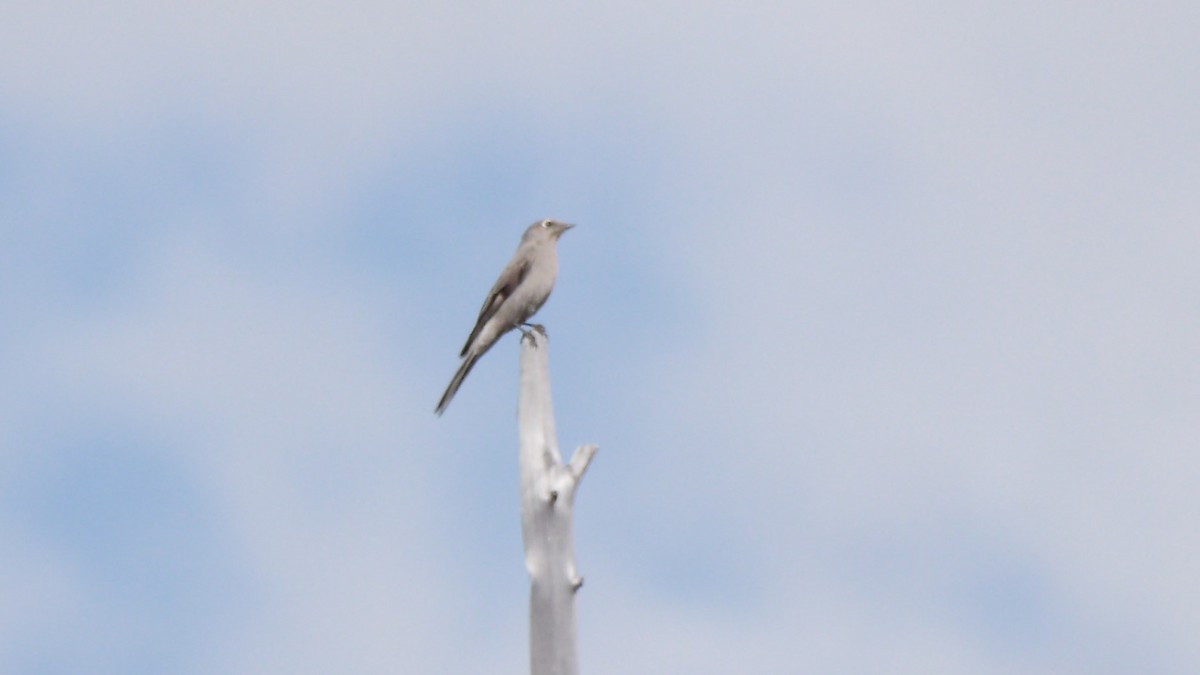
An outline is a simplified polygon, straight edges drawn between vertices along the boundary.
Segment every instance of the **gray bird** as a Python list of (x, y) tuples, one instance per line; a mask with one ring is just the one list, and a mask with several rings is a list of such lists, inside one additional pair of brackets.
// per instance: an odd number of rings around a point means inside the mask
[(502, 336), (512, 329), (522, 325), (545, 303), (553, 288), (557, 273), (556, 243), (560, 236), (574, 225), (547, 219), (533, 223), (527, 228), (515, 253), (486, 297), (475, 325), (459, 355), (464, 359), (435, 408), (436, 414), (441, 415), (478, 359)]

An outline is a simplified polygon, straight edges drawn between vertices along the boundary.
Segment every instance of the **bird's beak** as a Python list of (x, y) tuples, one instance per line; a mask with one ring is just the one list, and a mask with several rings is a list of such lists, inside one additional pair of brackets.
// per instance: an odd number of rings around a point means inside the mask
[(560, 223), (560, 227), (558, 232), (558, 236), (561, 236), (561, 234), (575, 226), (574, 224), (566, 223)]

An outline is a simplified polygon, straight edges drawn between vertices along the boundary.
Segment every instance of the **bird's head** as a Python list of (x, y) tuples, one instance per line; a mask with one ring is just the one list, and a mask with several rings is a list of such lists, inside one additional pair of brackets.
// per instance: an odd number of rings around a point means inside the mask
[(542, 240), (547, 239), (552, 240), (556, 240), (567, 230), (575, 225), (551, 219), (544, 219), (531, 224), (527, 229), (522, 237), (523, 241), (527, 241), (537, 239)]

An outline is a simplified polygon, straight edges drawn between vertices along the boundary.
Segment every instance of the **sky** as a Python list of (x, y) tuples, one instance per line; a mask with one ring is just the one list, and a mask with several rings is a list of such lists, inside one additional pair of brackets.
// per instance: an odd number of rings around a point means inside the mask
[(575, 501), (582, 673), (1186, 674), (1200, 672), (1200, 358), (1200, 54), (1196, 2), (641, 3), (10, 2), (0, 16), (0, 673), (527, 673), (527, 581), (522, 558), (516, 472), (517, 338), (506, 337), (478, 364), (443, 418), (432, 413), (483, 297), (529, 223), (549, 216), (579, 224), (561, 239), (559, 283), (537, 320), (547, 325), (559, 444), (601, 446)]

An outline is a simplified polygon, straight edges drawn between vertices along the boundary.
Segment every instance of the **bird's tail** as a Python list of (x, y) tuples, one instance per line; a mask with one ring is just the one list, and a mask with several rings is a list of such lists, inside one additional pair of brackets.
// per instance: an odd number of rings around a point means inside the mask
[(450, 382), (435, 409), (435, 413), (440, 416), (448, 406), (457, 391), (479, 357), (479, 354), (469, 354), (462, 363)]

